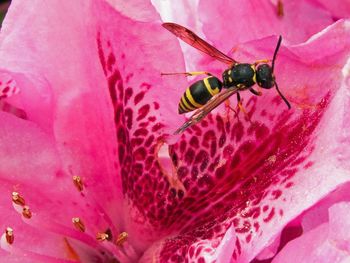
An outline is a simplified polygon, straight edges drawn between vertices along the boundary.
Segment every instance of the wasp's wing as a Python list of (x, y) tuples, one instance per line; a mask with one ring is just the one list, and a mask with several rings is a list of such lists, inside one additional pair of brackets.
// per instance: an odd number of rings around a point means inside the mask
[(162, 23), (163, 27), (188, 44), (199, 50), (216, 59), (224, 63), (231, 65), (235, 63), (236, 63), (236, 61), (230, 57), (226, 55), (208, 43), (202, 39), (194, 33), (188, 29), (184, 27), (174, 23)]
[(181, 127), (174, 132), (174, 134), (179, 134), (186, 130), (186, 129), (199, 122), (206, 116), (214, 109), (219, 106), (219, 105), (230, 97), (238, 92), (239, 88), (237, 87), (231, 87), (222, 92), (215, 96), (208, 102), (202, 107), (195, 112), (189, 119), (189, 120), (184, 123)]

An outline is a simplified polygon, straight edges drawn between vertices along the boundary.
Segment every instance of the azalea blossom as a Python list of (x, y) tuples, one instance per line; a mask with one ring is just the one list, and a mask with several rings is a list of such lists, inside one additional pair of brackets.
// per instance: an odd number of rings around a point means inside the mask
[[(301, 260), (324, 262), (347, 261), (350, 248), (345, 220), (349, 217), (349, 147), (348, 106), (350, 25), (344, 14), (335, 15), (334, 10), (316, 1), (283, 1), (283, 16), (276, 11), (277, 1), (206, 1), (152, 2), (135, 0), (130, 3), (121, 0), (31, 1), (13, 0), (0, 33), (0, 90), (1, 94), (0, 159), (0, 193), (1, 257), (5, 262), (247, 262), (270, 259), (274, 262), (286, 262), (293, 254)], [(219, 76), (226, 67), (189, 46), (181, 48), (177, 39), (161, 26), (162, 20), (170, 19), (190, 28), (211, 43), (239, 61), (253, 62), (260, 59), (271, 59), (279, 34), (284, 38), (278, 53), (275, 68), (276, 81), (293, 107), (289, 111), (274, 89), (264, 90), (261, 97), (242, 92), (243, 104), (249, 116), (237, 115), (221, 106), (205, 119), (178, 136), (172, 134), (187, 118), (177, 114), (178, 102), (189, 82), (182, 76), (161, 77), (161, 72), (182, 72), (193, 69), (209, 71)], [(299, 230), (288, 236), (285, 232), (293, 228)]]

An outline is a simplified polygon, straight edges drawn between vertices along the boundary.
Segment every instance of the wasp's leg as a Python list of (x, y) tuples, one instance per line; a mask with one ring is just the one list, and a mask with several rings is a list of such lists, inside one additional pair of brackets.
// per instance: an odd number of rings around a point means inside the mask
[(257, 91), (252, 88), (249, 89), (249, 91), (251, 91), (254, 95), (259, 96), (263, 95), (262, 94), (261, 89), (262, 88), (258, 87), (259, 90)]
[(232, 111), (233, 111), (235, 116), (239, 115), (238, 114), (237, 110), (235, 110), (235, 109), (231, 107), (229, 99), (228, 98), (225, 102), (226, 114), (228, 118), (229, 116), (229, 112)]
[(236, 117), (238, 117), (239, 110), (240, 112), (241, 110), (244, 114), (247, 120), (248, 119), (250, 123), (251, 121), (251, 120), (247, 112), (242, 103), (242, 100), (240, 95), (237, 91), (237, 106), (236, 111), (237, 109), (237, 113)]
[(162, 71), (161, 75), (163, 76), (164, 75), (184, 75), (188, 76), (205, 75), (212, 76), (212, 74), (208, 72), (204, 71), (198, 71), (194, 72), (179, 72), (163, 73)]
[(247, 114), (242, 104), (242, 100), (239, 92), (237, 92), (237, 108), (236, 106), (237, 116), (238, 116), (239, 111), (241, 111), (245, 114)]

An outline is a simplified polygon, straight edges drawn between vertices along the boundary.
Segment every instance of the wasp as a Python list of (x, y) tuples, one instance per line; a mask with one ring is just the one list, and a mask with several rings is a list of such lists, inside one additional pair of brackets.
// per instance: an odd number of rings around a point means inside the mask
[[(173, 23), (164, 23), (161, 25), (183, 41), (217, 60), (227, 64), (228, 68), (222, 73), (222, 80), (205, 71), (177, 73), (161, 73), (164, 75), (185, 74), (189, 76), (204, 74), (209, 76), (201, 80), (198, 80), (187, 88), (180, 100), (178, 108), (179, 114), (181, 114), (195, 110), (195, 112), (180, 128), (176, 130), (174, 134), (179, 134), (191, 126), (199, 122), (214, 109), (234, 94), (237, 94), (238, 107), (242, 108), (241, 99), (239, 92), (241, 91), (248, 90), (256, 96), (262, 96), (261, 90), (255, 90), (253, 87), (256, 83), (260, 88), (269, 89), (275, 86), (278, 93), (290, 110), (290, 104), (280, 91), (273, 74), (276, 57), (282, 41), (282, 36), (279, 37), (272, 59), (271, 66), (268, 64), (269, 60), (258, 60), (252, 64), (246, 63), (239, 63), (232, 58), (226, 55), (205, 41), (188, 29), (180, 25)], [(224, 87), (225, 90), (221, 92)]]

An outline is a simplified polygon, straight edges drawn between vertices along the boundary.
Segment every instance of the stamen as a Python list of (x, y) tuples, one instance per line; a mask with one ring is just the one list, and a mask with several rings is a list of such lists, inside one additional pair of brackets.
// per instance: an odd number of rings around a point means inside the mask
[(25, 204), (25, 201), (23, 197), (17, 192), (12, 192), (12, 201), (16, 204), (22, 206), (26, 205)]
[(278, 0), (277, 5), (277, 14), (279, 17), (283, 17), (284, 15), (284, 9), (283, 5), (282, 0)]
[(32, 219), (25, 222), (34, 227), (36, 227), (40, 226), (41, 229), (45, 229), (47, 231), (64, 236), (68, 238), (77, 240), (95, 249), (98, 249), (101, 245), (95, 238), (91, 236), (76, 230), (71, 227), (66, 226), (61, 224), (61, 223), (55, 221), (55, 219), (51, 217), (44, 216), (38, 212), (37, 212), (34, 217), (30, 218)]
[(127, 232), (123, 232), (119, 234), (117, 239), (116, 241), (116, 245), (121, 246), (125, 243), (128, 237), (128, 233)]
[(97, 232), (96, 238), (99, 242), (100, 241), (110, 240), (110, 237), (107, 233), (103, 232), (101, 233), (100, 231), (98, 234)]
[(8, 244), (13, 244), (14, 240), (14, 238), (13, 229), (9, 227), (7, 227), (5, 231), (6, 235), (6, 240)]
[(30, 206), (24, 206), (23, 209), (22, 214), (25, 218), (30, 219), (32, 217), (32, 213), (29, 207)]
[(80, 176), (73, 176), (73, 182), (79, 192), (83, 191), (84, 187), (83, 181), (82, 180)]
[(82, 232), (85, 232), (85, 226), (81, 219), (77, 217), (73, 218), (72, 217), (72, 221), (75, 227)]
[[(100, 204), (98, 204), (100, 203), (90, 196), (89, 199), (90, 205), (91, 205), (95, 206), (102, 218), (106, 221), (106, 225), (107, 225), (111, 226), (111, 230), (114, 232), (117, 232), (114, 226), (113, 225), (113, 221), (109, 218), (108, 214), (105, 210)], [(87, 191), (89, 189), (85, 189), (84, 186), (85, 184), (83, 180), (80, 176), (75, 175), (73, 176), (72, 176), (73, 182), (78, 191), (82, 194), (80, 195), (85, 195), (85, 191), (84, 193), (83, 190)], [(73, 175), (75, 173), (70, 173)]]

